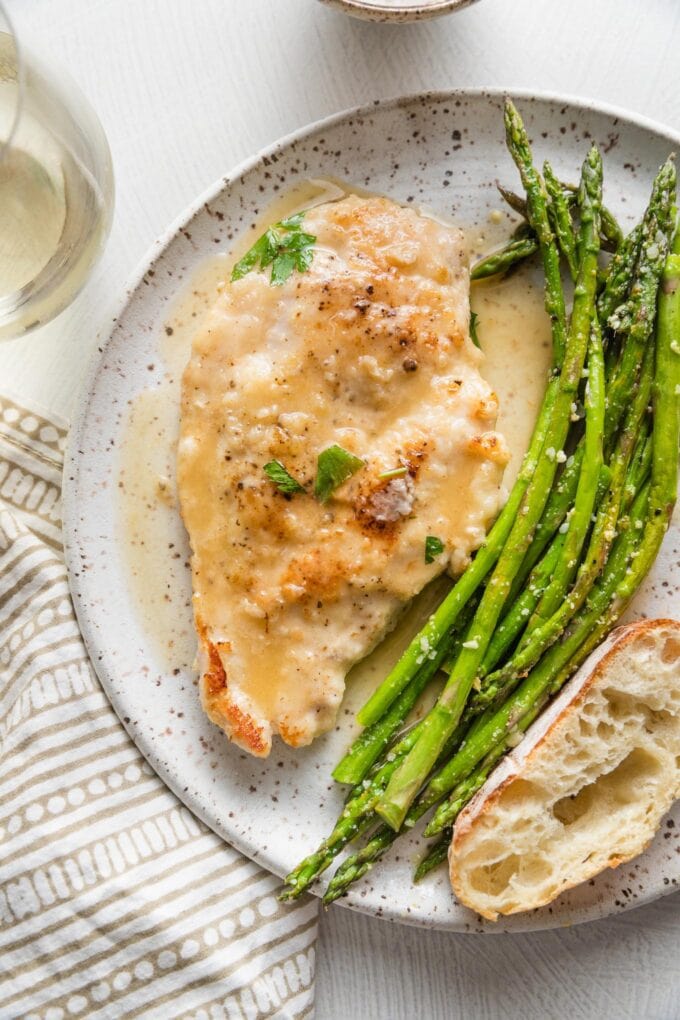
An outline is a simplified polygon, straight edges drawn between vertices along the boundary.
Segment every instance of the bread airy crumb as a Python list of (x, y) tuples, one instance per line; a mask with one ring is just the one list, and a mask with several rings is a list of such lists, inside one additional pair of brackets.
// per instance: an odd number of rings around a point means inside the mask
[(542, 717), (531, 728), (520, 746), (505, 759), (457, 820), (449, 856), (452, 886), (459, 900), (488, 919), (545, 905), (565, 890), (640, 854), (650, 842), (660, 821), (680, 792), (680, 623), (668, 620), (638, 622), (617, 630), (593, 654)]

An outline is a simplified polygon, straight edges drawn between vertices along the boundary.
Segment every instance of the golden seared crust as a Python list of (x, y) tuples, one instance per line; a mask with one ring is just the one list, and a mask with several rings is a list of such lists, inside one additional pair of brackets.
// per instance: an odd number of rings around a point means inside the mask
[(509, 459), (509, 452), (502, 438), (495, 432), (486, 432), (482, 434), (473, 436), (469, 441), (468, 446), (470, 453), (498, 464), (505, 466)]
[(207, 659), (207, 666), (203, 669), (200, 682), (203, 707), (208, 717), (225, 731), (233, 741), (256, 756), (265, 756), (269, 750), (262, 726), (236, 706), (229, 695), (227, 677), (222, 661), (222, 656), (228, 650), (224, 647), (220, 649), (205, 638), (205, 629), (198, 625), (199, 638)]
[[(479, 372), (484, 357), (469, 340), (468, 269), (461, 232), (383, 199), (349, 198), (308, 211), (304, 228), (317, 237), (312, 266), (275, 288), (263, 272), (254, 272), (225, 287), (203, 329), (197, 334), (183, 380), (178, 470), (181, 510), (191, 540), (195, 616), (202, 621), (207, 663), (219, 657), (226, 681), (204, 680), (203, 695), (209, 715), (246, 749), (267, 754), (275, 732), (297, 747), (332, 726), (350, 666), (369, 651), (393, 625), (405, 602), (447, 565), (447, 556), (464, 557), (479, 545), (498, 507), (502, 441), (492, 432), (495, 398)], [(335, 443), (362, 459), (365, 465), (322, 505), (313, 495), (318, 455)], [(307, 490), (286, 498), (262, 470), (269, 460), (278, 460)], [(431, 565), (424, 562), (426, 536), (438, 535), (447, 552)]]

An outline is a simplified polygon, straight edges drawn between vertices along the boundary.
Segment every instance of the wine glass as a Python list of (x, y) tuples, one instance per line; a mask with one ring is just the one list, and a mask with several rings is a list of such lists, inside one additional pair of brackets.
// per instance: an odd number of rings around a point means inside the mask
[(109, 148), (99, 121), (79, 89), (61, 69), (48, 68), (20, 43), (0, 0), (0, 338), (18, 337), (49, 321), (67, 306), (82, 287), (102, 251), (109, 232), (113, 208), (113, 177)]

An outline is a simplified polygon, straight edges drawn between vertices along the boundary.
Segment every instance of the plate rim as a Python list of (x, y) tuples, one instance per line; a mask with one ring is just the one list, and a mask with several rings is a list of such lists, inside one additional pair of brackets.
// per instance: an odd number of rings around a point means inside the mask
[(456, 13), (477, 2), (476, 0), (422, 0), (416, 5), (395, 7), (376, 0), (371, 0), (369, 5), (360, 0), (319, 0), (324, 5), (360, 20), (397, 24), (418, 21), (426, 21), (450, 14)]
[[(680, 150), (680, 132), (654, 119), (596, 99), (551, 91), (497, 86), (476, 87), (417, 91), (349, 107), (291, 130), (244, 159), (211, 183), (178, 214), (147, 249), (124, 284), (120, 298), (97, 333), (95, 345), (77, 391), (75, 409), (68, 432), (64, 455), (61, 499), (63, 548), (69, 589), (79, 627), (92, 667), (117, 718), (154, 772), (180, 802), (220, 838), (260, 866), (264, 867), (240, 837), (227, 839), (213, 827), (201, 806), (185, 803), (180, 783), (174, 783), (146, 743), (144, 736), (126, 723), (106, 683), (102, 680), (97, 665), (101, 658), (96, 626), (90, 623), (77, 566), (79, 525), (75, 478), (78, 473), (78, 448), (89, 410), (98, 371), (121, 318), (134, 298), (148, 272), (162, 256), (178, 234), (202, 209), (238, 180), (277, 152), (318, 132), (349, 119), (369, 116), (379, 109), (389, 110), (424, 101), (443, 102), (474, 98), (502, 99), (507, 96), (520, 102), (567, 105), (606, 116), (667, 139)], [(454, 931), (463, 934), (516, 934), (544, 930), (559, 930), (565, 922), (530, 925), (512, 931), (499, 926), (478, 928), (472, 922), (464, 928), (410, 917), (384, 904), (378, 912), (358, 899), (340, 899), (341, 906), (390, 922), (433, 930)], [(611, 917), (662, 898), (675, 891), (676, 887), (670, 884), (612, 910), (606, 900), (595, 904), (568, 924), (579, 924)]]

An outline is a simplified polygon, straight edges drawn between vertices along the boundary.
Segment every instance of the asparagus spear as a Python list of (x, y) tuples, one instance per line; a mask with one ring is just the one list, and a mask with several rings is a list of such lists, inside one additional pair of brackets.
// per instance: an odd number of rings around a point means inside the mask
[(280, 901), (288, 901), (298, 898), (332, 862), (346, 845), (375, 823), (374, 807), (378, 797), (389, 778), (417, 737), (418, 725), (405, 735), (391, 751), (387, 761), (378, 768), (370, 779), (353, 789), (331, 833), (312, 854), (307, 856), (297, 867), (286, 876), (284, 888), (279, 895)]
[(630, 287), (631, 279), (639, 254), (642, 230), (641, 225), (637, 225), (626, 237), (618, 251), (614, 254), (609, 265), (606, 283), (598, 299), (598, 313), (601, 323), (605, 326), (616, 308), (626, 299)]
[(453, 830), (452, 826), (443, 829), (439, 839), (430, 846), (419, 862), (414, 873), (413, 879), (414, 883), (418, 883), (447, 860), (449, 848), (451, 841)]
[(592, 326), (587, 365), (589, 374), (586, 390), (585, 411), (586, 426), (584, 441), (583, 467), (580, 473), (573, 507), (568, 518), (561, 527), (566, 529), (567, 537), (550, 583), (543, 594), (528, 625), (528, 631), (546, 620), (557, 610), (574, 576), (590, 524), (597, 495), (598, 484), (603, 463), (603, 434), (605, 407), (604, 361), (599, 325), (595, 318)]
[[(567, 336), (566, 312), (561, 278), (559, 254), (551, 228), (543, 182), (533, 164), (529, 141), (520, 116), (513, 103), (508, 99), (505, 104), (504, 116), (507, 144), (519, 171), (527, 196), (527, 219), (538, 237), (545, 278), (545, 306), (552, 325), (553, 343), (555, 366), (559, 368), (563, 362)], [(595, 229), (599, 232), (599, 215)]]
[(434, 651), (432, 658), (423, 654), (425, 660), (413, 678), (396, 699), (385, 714), (361, 732), (347, 753), (335, 768), (332, 774), (336, 782), (353, 784), (361, 781), (367, 772), (394, 735), (403, 725), (407, 717), (427, 685), (439, 670), (443, 662), (461, 643), (453, 637), (447, 634)]
[(652, 455), (652, 437), (647, 428), (644, 428), (638, 438), (624, 492), (623, 505), (624, 512), (628, 510), (641, 486), (646, 480), (651, 467)]
[(527, 578), (562, 524), (573, 504), (583, 461), (584, 449), (583, 443), (579, 443), (572, 455), (568, 457), (561, 475), (551, 490), (543, 515), (535, 531), (533, 540), (521, 567), (512, 584), (507, 602), (512, 603), (524, 588)]
[[(559, 390), (546, 434), (545, 444), (516, 520), (483, 595), (472, 625), (470, 641), (466, 641), (442, 694), (426, 719), (418, 741), (392, 777), (375, 810), (396, 830), (401, 826), (408, 808), (459, 720), (515, 575), (520, 567), (546, 503), (556, 472), (556, 451), (562, 451), (568, 430), (572, 404), (579, 386), (594, 309), (599, 241), (599, 207), (601, 199), (602, 167), (599, 152), (593, 147), (583, 165), (581, 200), (581, 245), (582, 259), (575, 295), (569, 339), (561, 371)], [(528, 140), (519, 116), (510, 101), (506, 105), (506, 125), (509, 147), (517, 163), (529, 197), (530, 214), (543, 247), (550, 247), (557, 258), (557, 281), (549, 278), (554, 269), (553, 256), (543, 258), (546, 275), (547, 306), (552, 309), (563, 306), (563, 299), (555, 294), (556, 287), (562, 288), (559, 278), (559, 261), (548, 223), (541, 225), (541, 217), (547, 218), (546, 206), (538, 176), (533, 168)], [(555, 315), (552, 331), (559, 336), (561, 329), (559, 316)]]
[(637, 378), (637, 369), (653, 329), (657, 295), (669, 244), (669, 237), (673, 228), (676, 173), (674, 164), (670, 159), (661, 168), (654, 182), (651, 199), (642, 224), (640, 250), (636, 272), (636, 280), (630, 296), (630, 310), (632, 321), (626, 344), (608, 389), (605, 428), (608, 435), (616, 428), (630, 402)]
[[(495, 630), (488, 647), (481, 668), (481, 675), (486, 675), (501, 659), (504, 654), (525, 627), (531, 615), (548, 585), (561, 555), (566, 536), (560, 534), (555, 539), (543, 557), (533, 569), (521, 593), (515, 599), (507, 598), (510, 607)], [(449, 673), (454, 663), (450, 663)]]
[(546, 161), (543, 167), (543, 177), (550, 200), (549, 210), (550, 220), (561, 250), (564, 256), (572, 278), (575, 282), (578, 272), (578, 264), (576, 248), (576, 239), (569, 206), (565, 193), (550, 164)]
[[(521, 593), (511, 591), (508, 601), (511, 607), (494, 632), (480, 671), (482, 676), (490, 672), (521, 631), (535, 627), (538, 618), (550, 615), (558, 605), (575, 570), (598, 490), (598, 483), (602, 466), (602, 427), (604, 415), (604, 388), (602, 351), (599, 330), (594, 323), (589, 352), (590, 377), (586, 405), (586, 436), (578, 460), (578, 482), (574, 506), (567, 521), (560, 523), (558, 534), (549, 547), (548, 551), (533, 569)], [(556, 488), (567, 493), (568, 502), (571, 503), (571, 483), (560, 482)], [(586, 468), (579, 470), (585, 457)], [(567, 517), (566, 505), (562, 516)]]
[[(491, 763), (487, 775), (492, 771), (496, 763), (510, 750), (517, 745), (519, 739), (526, 731), (542, 710), (547, 699), (539, 697), (527, 712), (518, 722), (514, 730), (497, 744), (482, 761)], [(452, 832), (451, 828), (458, 816), (471, 798), (460, 797), (457, 786), (444, 803), (440, 805), (424, 832), (425, 837), (431, 837), (443, 832)]]
[(653, 563), (671, 519), (677, 495), (678, 479), (678, 452), (680, 441), (680, 230), (676, 230), (669, 253), (664, 264), (658, 306), (653, 402), (654, 427), (652, 437), (652, 470), (650, 496), (650, 512), (643, 539), (630, 573), (622, 585), (618, 596), (624, 601), (630, 597)]
[(538, 251), (539, 245), (535, 235), (511, 240), (503, 247), (479, 260), (471, 269), (470, 275), (471, 281), (478, 281), (496, 275), (505, 273), (513, 266), (529, 257)]

